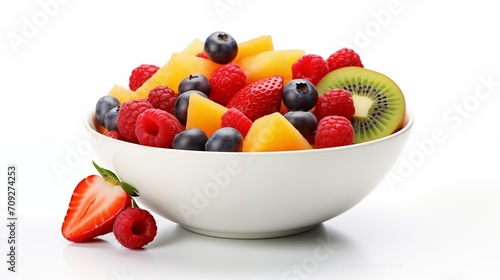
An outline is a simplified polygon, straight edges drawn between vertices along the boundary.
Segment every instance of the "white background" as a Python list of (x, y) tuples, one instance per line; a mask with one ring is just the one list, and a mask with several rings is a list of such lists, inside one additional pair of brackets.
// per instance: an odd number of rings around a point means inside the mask
[[(125, 1), (27, 0), (23, 1), (1, 1), (1, 23), (1, 167), (5, 185), (7, 164), (16, 164), (18, 169), (18, 188), (17, 273), (7, 272), (7, 226), (0, 226), (0, 273), (2, 279), (197, 279), (420, 279), (453, 280), (500, 279), (500, 148), (498, 137), (498, 108), (500, 104), (500, 49), (498, 8), (492, 1), (447, 2), (406, 0), (350, 1), (248, 1), (244, 0), (172, 1)], [(73, 188), (84, 176), (95, 173), (90, 163), (94, 156), (83, 132), (83, 117), (115, 83), (127, 87), (130, 71), (143, 62), (162, 66), (173, 52), (181, 50), (196, 37), (203, 39), (216, 29), (228, 32), (241, 42), (263, 34), (272, 35), (276, 49), (299, 48), (325, 57), (344, 46), (353, 47), (361, 56), (365, 67), (382, 72), (394, 79), (404, 91), (408, 106), (417, 120), (406, 148), (386, 180), (360, 204), (344, 214), (305, 234), (272, 240), (232, 240), (207, 237), (188, 232), (160, 217), (158, 237), (144, 250), (135, 251), (122, 248), (110, 234), (90, 244), (71, 244), (61, 236), (60, 228)], [(0, 216), (6, 217), (6, 187), (1, 193)]]

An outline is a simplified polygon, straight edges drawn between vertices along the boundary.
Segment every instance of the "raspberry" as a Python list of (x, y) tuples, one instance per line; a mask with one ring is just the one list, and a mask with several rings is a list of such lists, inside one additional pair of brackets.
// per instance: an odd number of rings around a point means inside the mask
[(235, 108), (231, 108), (228, 110), (222, 115), (221, 120), (221, 126), (224, 127), (231, 127), (236, 129), (241, 133), (243, 137), (245, 137), (252, 124), (252, 121), (242, 113), (242, 112)]
[(315, 144), (316, 148), (325, 148), (343, 146), (352, 144), (354, 140), (354, 131), (353, 127), (351, 123), (347, 118), (340, 116), (327, 116), (319, 121), (318, 126), (316, 133), (315, 140)]
[(174, 105), (177, 98), (177, 94), (170, 88), (166, 86), (157, 86), (149, 92), (147, 100), (154, 108), (163, 110), (173, 114), (174, 110)]
[(147, 64), (142, 64), (133, 70), (129, 79), (129, 86), (130, 90), (134, 91), (140, 87), (146, 81), (152, 76), (156, 73), (159, 68), (158, 66)]
[(153, 108), (144, 111), (138, 116), (136, 121), (135, 130), (139, 143), (143, 145), (157, 147), (171, 148), (174, 136), (183, 130), (183, 127), (174, 115), (160, 109)]
[(302, 57), (295, 62), (292, 66), (292, 73), (293, 79), (306, 79), (315, 85), (319, 82), (319, 80), (325, 76), (329, 71), (326, 61), (322, 57), (318, 55), (312, 54), (307, 54)]
[(238, 64), (230, 63), (230, 64), (226, 64), (216, 69), (212, 74), (210, 79), (209, 79), (211, 87), (210, 99), (222, 105), (227, 105), (231, 98), (241, 89), (246, 85), (246, 75)]
[(360, 57), (354, 50), (346, 48), (344, 48), (337, 51), (331, 55), (326, 59), (326, 62), (328, 66), (330, 72), (337, 69), (344, 67), (353, 66), (361, 67), (362, 68), (364, 67), (361, 61)]
[(135, 132), (135, 128), (136, 120), (140, 113), (141, 113), (148, 109), (154, 108), (147, 100), (141, 99), (139, 100), (134, 100), (123, 103), (120, 107), (118, 118), (118, 129), (121, 135), (127, 140), (134, 143), (139, 143), (138, 139)]
[(129, 207), (121, 212), (116, 219), (113, 226), (113, 233), (120, 244), (127, 248), (133, 249), (143, 247), (153, 241), (157, 233), (157, 227), (155, 219), (149, 211), (139, 208), (135, 208)]
[(337, 115), (342, 116), (350, 120), (355, 113), (355, 109), (354, 104), (351, 93), (341, 88), (337, 88), (329, 91), (319, 96), (317, 103), (315, 107), (314, 112), (318, 120), (330, 115)]
[(208, 57), (205, 52), (204, 53), (203, 51), (199, 53), (195, 56), (198, 57), (208, 59)]
[(121, 140), (125, 140), (118, 130), (110, 130), (112, 131), (107, 131), (105, 134), (105, 135), (114, 139)]

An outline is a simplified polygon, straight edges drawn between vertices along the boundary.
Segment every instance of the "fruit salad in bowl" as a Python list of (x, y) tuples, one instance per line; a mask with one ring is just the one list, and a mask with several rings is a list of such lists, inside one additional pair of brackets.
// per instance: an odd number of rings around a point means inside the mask
[(277, 237), (303, 232), (339, 215), (361, 202), (383, 179), (398, 158), (408, 139), (414, 119), (406, 107), (405, 98), (399, 86), (386, 75), (366, 68), (355, 51), (347, 48), (333, 51), (325, 57), (298, 49), (279, 50), (274, 48), (271, 36), (265, 35), (240, 43), (226, 32), (215, 32), (203, 40), (196, 39), (181, 52), (172, 54), (170, 60), (160, 67), (148, 64), (141, 65), (131, 71), (129, 87), (114, 85), (109, 92), (101, 97), (85, 118), (85, 128), (94, 145), (98, 163), (110, 169), (99, 168), (101, 174), (113, 178), (136, 203), (192, 231), (212, 236), (234, 238), (264, 238)]

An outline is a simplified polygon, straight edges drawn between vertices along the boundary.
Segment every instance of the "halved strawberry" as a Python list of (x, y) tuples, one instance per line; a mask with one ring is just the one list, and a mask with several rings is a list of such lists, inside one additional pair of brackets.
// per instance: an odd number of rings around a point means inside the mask
[(253, 121), (261, 117), (275, 112), (279, 112), (281, 104), (284, 79), (280, 76), (272, 76), (252, 83), (239, 90), (231, 99), (227, 105), (228, 108), (236, 108), (248, 117), (252, 121)]
[(88, 176), (78, 183), (73, 192), (62, 227), (62, 235), (68, 240), (74, 242), (83, 242), (98, 236), (112, 232), (114, 222), (118, 214), (127, 208), (131, 206), (133, 202), (129, 194), (125, 191), (127, 186), (133, 190), (131, 193), (136, 193), (132, 187), (119, 181), (117, 177), (113, 173), (94, 164), (102, 176), (94, 175)]

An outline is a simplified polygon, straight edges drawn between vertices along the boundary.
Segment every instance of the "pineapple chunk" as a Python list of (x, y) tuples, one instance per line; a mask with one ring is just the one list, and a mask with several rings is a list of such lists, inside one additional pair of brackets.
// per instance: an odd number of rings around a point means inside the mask
[(166, 86), (177, 92), (179, 83), (191, 74), (201, 74), (209, 78), (215, 69), (221, 66), (207, 59), (206, 59), (183, 53), (174, 53), (166, 64), (162, 67), (139, 88), (135, 92), (138, 99), (146, 98), (152, 89), (158, 86)]
[(135, 92), (118, 85), (114, 85), (110, 91), (109, 91), (108, 95), (110, 95), (118, 99), (121, 105), (122, 104), (128, 101), (133, 100), (137, 97), (136, 96)]
[(305, 54), (305, 50), (293, 49), (288, 50), (275, 50), (265, 51), (255, 55), (248, 57), (242, 59), (239, 64), (247, 76), (247, 82), (250, 83), (269, 77), (277, 75), (283, 77), (285, 84), (291, 80), (292, 80), (292, 64), (294, 63)]

